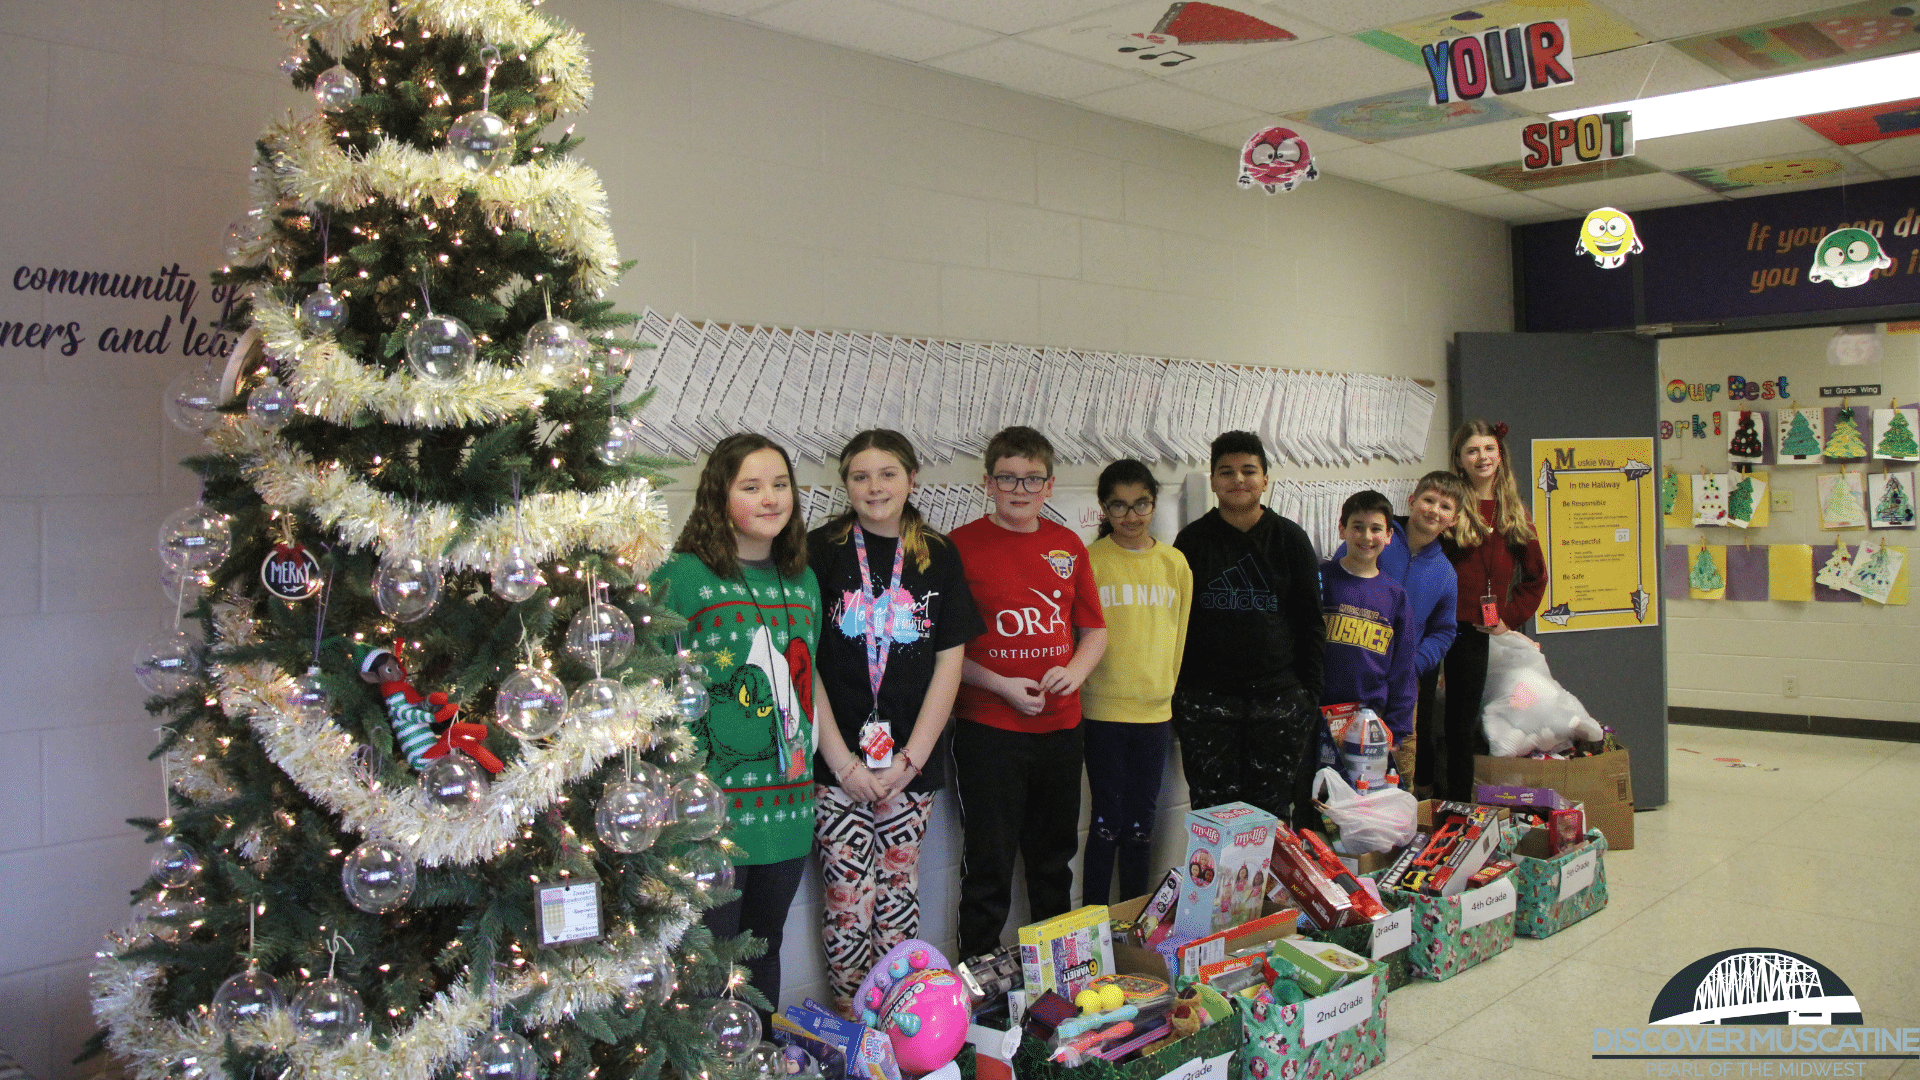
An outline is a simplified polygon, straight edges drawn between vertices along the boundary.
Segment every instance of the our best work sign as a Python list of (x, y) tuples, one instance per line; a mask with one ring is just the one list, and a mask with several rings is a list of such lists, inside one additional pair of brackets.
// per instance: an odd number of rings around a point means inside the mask
[[(1920, 176), (1893, 180), (1634, 213), (1636, 231), (1646, 242), (1637, 275), (1599, 270), (1592, 259), (1574, 255), (1580, 217), (1516, 228), (1515, 243), (1521, 258), (1522, 328), (1537, 332), (1621, 329), (1652, 323), (1695, 324), (1920, 304)], [(1808, 279), (1816, 248), (1826, 233), (1846, 226), (1871, 232), (1893, 264), (1857, 287), (1844, 288)]]

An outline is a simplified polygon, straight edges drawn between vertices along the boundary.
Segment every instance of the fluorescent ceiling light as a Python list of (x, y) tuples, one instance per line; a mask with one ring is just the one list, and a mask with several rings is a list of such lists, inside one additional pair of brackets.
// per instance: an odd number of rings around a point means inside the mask
[(1631, 110), (1634, 140), (1638, 141), (1802, 116), (1920, 96), (1920, 52), (1910, 52), (1855, 63), (1609, 104), (1552, 112), (1552, 119), (1565, 119), (1600, 112)]

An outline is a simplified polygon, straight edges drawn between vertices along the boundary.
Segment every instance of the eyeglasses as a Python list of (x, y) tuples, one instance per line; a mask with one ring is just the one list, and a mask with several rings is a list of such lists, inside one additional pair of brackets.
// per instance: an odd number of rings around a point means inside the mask
[(1023, 477), (1001, 474), (997, 474), (990, 477), (999, 491), (1011, 493), (1017, 490), (1027, 493), (1039, 493), (1051, 478), (1050, 476), (1027, 476)]
[(1115, 500), (1103, 504), (1103, 509), (1110, 518), (1118, 519), (1129, 514), (1141, 517), (1149, 516), (1155, 508), (1155, 501), (1150, 498), (1143, 498), (1132, 503)]

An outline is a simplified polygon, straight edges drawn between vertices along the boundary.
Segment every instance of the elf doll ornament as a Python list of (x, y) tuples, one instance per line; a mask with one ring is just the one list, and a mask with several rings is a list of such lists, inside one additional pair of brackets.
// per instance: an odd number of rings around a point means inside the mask
[(487, 731), (485, 724), (459, 722), (459, 708), (440, 691), (424, 696), (413, 686), (401, 661), (389, 649), (363, 647), (359, 668), (362, 680), (377, 686), (386, 703), (389, 718), (402, 752), (414, 769), (424, 771), (428, 763), (458, 749), (491, 774), (499, 774), (505, 764), (485, 746)]

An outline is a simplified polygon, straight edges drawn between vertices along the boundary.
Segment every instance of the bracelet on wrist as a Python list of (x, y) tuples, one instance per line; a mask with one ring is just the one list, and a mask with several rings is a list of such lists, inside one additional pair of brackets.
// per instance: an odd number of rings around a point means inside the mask
[(898, 753), (898, 756), (913, 772), (915, 776), (919, 776), (922, 771), (920, 767), (915, 763), (903, 747)]
[(854, 769), (859, 765), (859, 760), (856, 758), (850, 760), (843, 766), (835, 772), (836, 778), (842, 781), (846, 780)]

